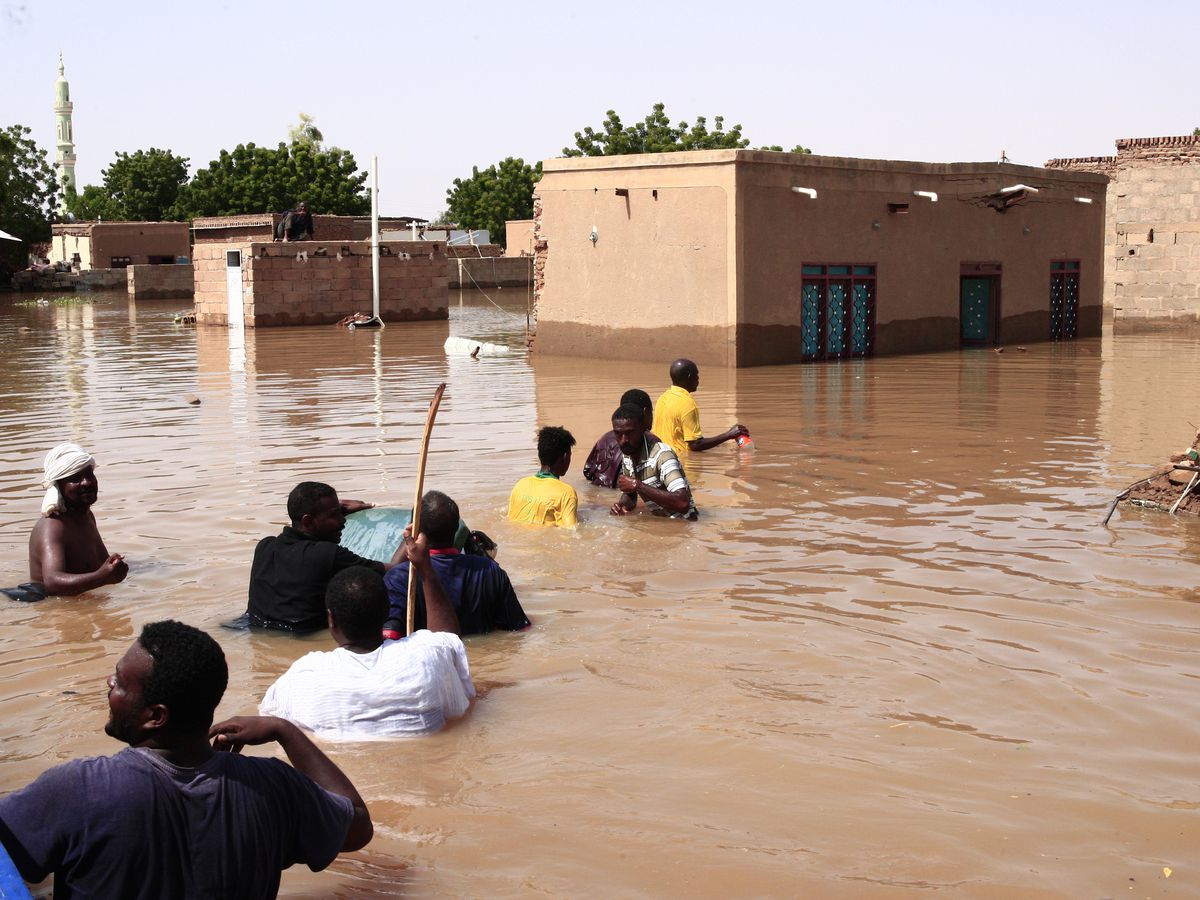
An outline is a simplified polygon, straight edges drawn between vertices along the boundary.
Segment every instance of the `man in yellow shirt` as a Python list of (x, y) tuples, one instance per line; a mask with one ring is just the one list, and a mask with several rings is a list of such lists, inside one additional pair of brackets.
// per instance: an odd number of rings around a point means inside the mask
[(575, 489), (561, 482), (560, 478), (569, 470), (571, 459), (571, 448), (576, 442), (570, 432), (561, 427), (551, 426), (540, 429), (538, 436), (538, 453), (541, 469), (534, 475), (523, 478), (514, 486), (510, 496), (508, 518), (515, 522), (540, 526), (576, 527), (577, 497)]
[(700, 426), (699, 410), (691, 394), (699, 388), (699, 373), (697, 365), (689, 359), (682, 358), (674, 361), (670, 368), (671, 387), (660, 396), (655, 406), (652, 431), (672, 448), (680, 460), (686, 459), (689, 450), (701, 452), (749, 433), (743, 424), (735, 424), (725, 432), (711, 438), (704, 438)]

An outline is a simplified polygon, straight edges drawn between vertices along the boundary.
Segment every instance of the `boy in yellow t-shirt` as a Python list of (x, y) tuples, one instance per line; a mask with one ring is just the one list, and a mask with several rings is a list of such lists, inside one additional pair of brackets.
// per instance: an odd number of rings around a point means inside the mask
[(571, 461), (571, 448), (576, 442), (571, 433), (562, 427), (550, 426), (541, 429), (538, 434), (538, 456), (542, 467), (537, 474), (520, 479), (514, 487), (510, 495), (508, 518), (515, 522), (540, 526), (576, 527), (577, 496), (575, 489), (559, 480), (568, 471)]

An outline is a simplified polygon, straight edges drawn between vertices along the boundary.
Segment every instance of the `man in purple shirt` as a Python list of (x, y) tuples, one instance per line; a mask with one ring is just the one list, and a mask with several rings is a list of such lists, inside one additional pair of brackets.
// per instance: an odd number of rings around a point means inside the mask
[[(147, 624), (109, 678), (107, 734), (130, 746), (114, 756), (74, 760), (46, 771), (29, 786), (0, 799), (0, 839), (23, 878), (34, 883), (54, 873), (54, 897), (91, 896), (134, 898), (188, 897), (275, 897), (282, 869), (301, 862), (320, 872), (340, 853), (361, 848), (372, 838), (373, 828), (367, 808), (350, 780), (292, 723), (272, 717), (237, 717), (212, 725), (213, 714), (227, 686), (228, 670), (221, 647), (206, 633), (173, 620)], [(238, 755), (243, 746), (279, 742), (292, 766), (275, 759)]]
[[(596, 442), (583, 468), (584, 478), (600, 487), (616, 488), (621, 468), (622, 452), (614, 433), (611, 429)], [(647, 392), (639, 389), (629, 389), (622, 395), (620, 405), (632, 403), (643, 410), (645, 434), (646, 439), (652, 447), (659, 439), (650, 431), (653, 417), (653, 404)]]

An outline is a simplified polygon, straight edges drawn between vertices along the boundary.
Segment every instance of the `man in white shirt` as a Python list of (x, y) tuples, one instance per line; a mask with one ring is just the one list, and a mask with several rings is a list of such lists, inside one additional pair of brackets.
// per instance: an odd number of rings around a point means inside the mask
[(332, 651), (310, 653), (300, 659), (268, 689), (260, 707), (262, 713), (286, 718), (326, 739), (337, 740), (365, 740), (432, 733), (466, 712), (475, 693), (455, 611), (445, 596), (430, 559), (424, 534), (414, 542), (408, 529), (401, 558), (407, 558), (422, 581), (429, 627), (401, 640), (384, 640), (381, 633), (389, 611), (388, 595), (380, 574), (364, 567), (350, 567), (332, 578), (326, 593), (329, 629), (339, 647)]

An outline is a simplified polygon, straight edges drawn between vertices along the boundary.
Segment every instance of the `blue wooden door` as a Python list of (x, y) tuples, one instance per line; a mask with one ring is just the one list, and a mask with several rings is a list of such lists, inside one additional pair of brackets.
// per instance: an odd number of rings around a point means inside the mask
[(963, 344), (991, 343), (993, 339), (993, 300), (992, 279), (988, 277), (961, 277), (960, 306), (961, 340)]

